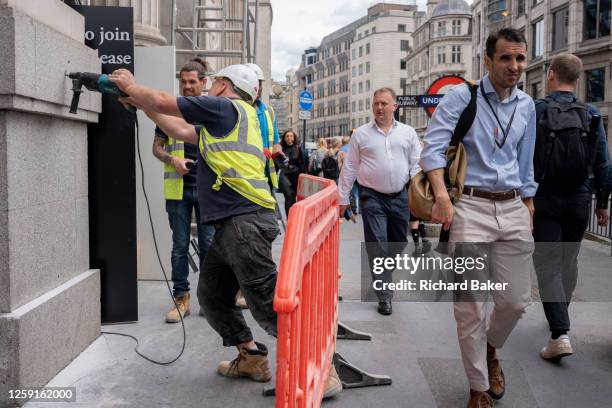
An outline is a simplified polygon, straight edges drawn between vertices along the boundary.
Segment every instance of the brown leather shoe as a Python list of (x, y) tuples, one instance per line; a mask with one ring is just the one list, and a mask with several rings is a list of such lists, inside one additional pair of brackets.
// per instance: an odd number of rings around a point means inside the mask
[(179, 310), (183, 317), (184, 318), (190, 314), (190, 305), (189, 303), (190, 299), (190, 295), (191, 294), (187, 293), (182, 296), (175, 299), (176, 305), (178, 307), (174, 307), (171, 311), (167, 313), (166, 318), (166, 322), (171, 323), (175, 323), (180, 322)]
[(493, 408), (493, 401), (491, 397), (487, 392), (470, 390), (470, 398), (467, 405), (467, 408)]
[(239, 355), (232, 361), (221, 361), (216, 371), (221, 375), (232, 378), (248, 377), (257, 382), (268, 382), (272, 378), (269, 362), (267, 357), (268, 353), (266, 346), (257, 342), (258, 350), (251, 350), (241, 346), (237, 347), (239, 351)]
[(504, 395), (505, 391), (505, 377), (499, 360), (496, 355), (495, 348), (488, 346), (487, 349), (487, 363), (489, 382), (490, 387), (488, 393), (491, 397), (497, 400), (501, 399)]

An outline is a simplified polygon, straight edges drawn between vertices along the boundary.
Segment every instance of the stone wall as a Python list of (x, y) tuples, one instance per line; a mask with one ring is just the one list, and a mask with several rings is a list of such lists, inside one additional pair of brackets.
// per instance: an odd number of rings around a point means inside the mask
[(101, 107), (99, 95), (86, 91), (82, 94), (78, 113), (74, 115), (68, 112), (72, 94), (70, 80), (64, 76), (66, 72), (77, 71), (99, 72), (100, 64), (96, 52), (83, 45), (84, 22), (83, 17), (58, 0), (41, 2), (34, 0), (0, 0), (0, 142), (0, 407), (16, 403), (6, 401), (7, 390), (22, 387), (42, 387), (97, 337), (100, 329), (100, 287), (99, 270), (89, 270), (89, 236), (87, 150), (87, 124), (97, 121)]

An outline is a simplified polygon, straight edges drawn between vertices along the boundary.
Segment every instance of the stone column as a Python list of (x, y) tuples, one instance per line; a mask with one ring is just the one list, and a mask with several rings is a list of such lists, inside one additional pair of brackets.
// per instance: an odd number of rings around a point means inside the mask
[(166, 45), (167, 41), (160, 31), (160, 7), (171, 8), (171, 1), (149, 0), (93, 0), (90, 4), (98, 6), (110, 6), (133, 7), (134, 11), (134, 28), (135, 46), (151, 46)]
[(81, 95), (80, 108), (76, 115), (68, 113), (72, 95), (70, 80), (64, 76), (65, 72), (76, 71), (99, 72), (100, 64), (96, 52), (84, 45), (84, 18), (59, 0), (45, 1), (43, 6), (38, 0), (0, 0), (0, 131), (0, 407), (12, 406), (25, 401), (7, 401), (7, 390), (25, 387), (42, 387), (91, 343), (100, 333), (100, 271), (89, 269), (88, 181), (87, 158), (87, 124), (97, 121), (101, 107), (99, 95), (86, 91)]

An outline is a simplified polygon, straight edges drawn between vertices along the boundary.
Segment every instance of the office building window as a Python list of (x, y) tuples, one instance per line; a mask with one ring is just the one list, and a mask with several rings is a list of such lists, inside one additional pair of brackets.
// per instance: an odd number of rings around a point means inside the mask
[(517, 0), (517, 14), (520, 15), (525, 14), (525, 0)]
[(356, 65), (355, 67), (354, 65), (352, 68), (352, 76), (353, 78), (356, 77), (357, 69)]
[(369, 92), (371, 87), (371, 83), (370, 80), (366, 80), (365, 83), (365, 91), (368, 92)]
[(437, 63), (440, 64), (444, 64), (446, 63), (445, 56), (445, 47), (437, 47)]
[(452, 35), (461, 35), (461, 20), (452, 20)]
[(611, 15), (611, 11), (612, 1), (608, 0), (586, 0), (584, 3), (584, 40), (598, 38), (610, 35)]
[(356, 49), (353, 49), (352, 52), (352, 59), (356, 59)]
[(544, 20), (542, 19), (532, 25), (533, 43), (534, 44), (533, 49), (533, 58), (536, 58), (542, 56), (544, 52)]
[(426, 70), (427, 68), (427, 59), (426, 54), (422, 54), (424, 55), (421, 55), (421, 70)]
[(365, 51), (366, 55), (370, 54), (370, 43), (367, 43), (365, 47)]
[(363, 56), (363, 46), (361, 46), (360, 45), (359, 50), (358, 54), (360, 58), (361, 57)]
[(352, 108), (352, 112), (355, 113), (356, 111), (356, 101), (352, 101), (352, 105), (351, 103)]
[(402, 59), (400, 62), (400, 68), (401, 70), (405, 70), (406, 68), (406, 61)]
[[(359, 100), (358, 104), (359, 106), (358, 112), (359, 110), (359, 112), (363, 111), (363, 100)], [(360, 124), (361, 126), (361, 123)]]
[(536, 82), (531, 84), (531, 97), (534, 99), (540, 98), (541, 97), (542, 83), (540, 82)]
[(359, 75), (363, 75), (363, 64), (359, 64)]
[(558, 50), (567, 47), (568, 41), (568, 28), (569, 10), (568, 8), (564, 8), (553, 13), (553, 27), (552, 50)]
[(452, 52), (451, 57), (452, 63), (461, 63), (461, 46), (457, 46), (452, 46)]
[(399, 24), (398, 27), (398, 32), (406, 32), (406, 25), (404, 24)]
[(407, 40), (400, 40), (400, 51), (407, 51), (409, 47), (409, 41)]
[[(365, 106), (366, 110), (370, 108), (371, 104), (370, 102), (370, 98), (368, 98), (370, 97), (366, 98), (365, 102)], [(370, 120), (368, 119), (366, 119), (366, 122)]]
[(366, 62), (365, 67), (365, 71), (366, 73), (370, 73), (370, 62)]
[(585, 71), (586, 95), (586, 102), (591, 103), (604, 101), (605, 97), (605, 68), (601, 67), (603, 68), (599, 68)]
[(445, 21), (441, 21), (437, 23), (437, 36), (445, 36), (446, 34), (446, 23)]
[(352, 85), (352, 94), (355, 95), (357, 90), (357, 85), (358, 84), (354, 83)]
[(376, 28), (374, 25), (371, 29), (371, 33), (374, 34), (376, 33)]
[(363, 94), (363, 82), (359, 82), (359, 86), (358, 87), (360, 95), (362, 92)]

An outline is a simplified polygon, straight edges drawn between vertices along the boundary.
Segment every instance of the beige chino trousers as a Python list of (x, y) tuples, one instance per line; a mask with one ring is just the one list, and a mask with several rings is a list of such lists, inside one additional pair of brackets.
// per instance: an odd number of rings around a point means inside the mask
[(492, 243), (488, 259), (488, 268), (489, 279), (496, 282), (508, 282), (508, 289), (504, 291), (492, 291), (488, 301), (455, 301), (454, 309), (458, 338), (464, 367), (471, 389), (485, 392), (489, 387), (486, 353), (487, 343), (497, 348), (501, 348), (531, 301), (531, 281), (533, 243), (529, 211), (520, 198), (503, 201), (494, 201), (467, 195), (463, 195), (456, 205), (449, 240), (452, 245), (461, 242), (471, 242)]

